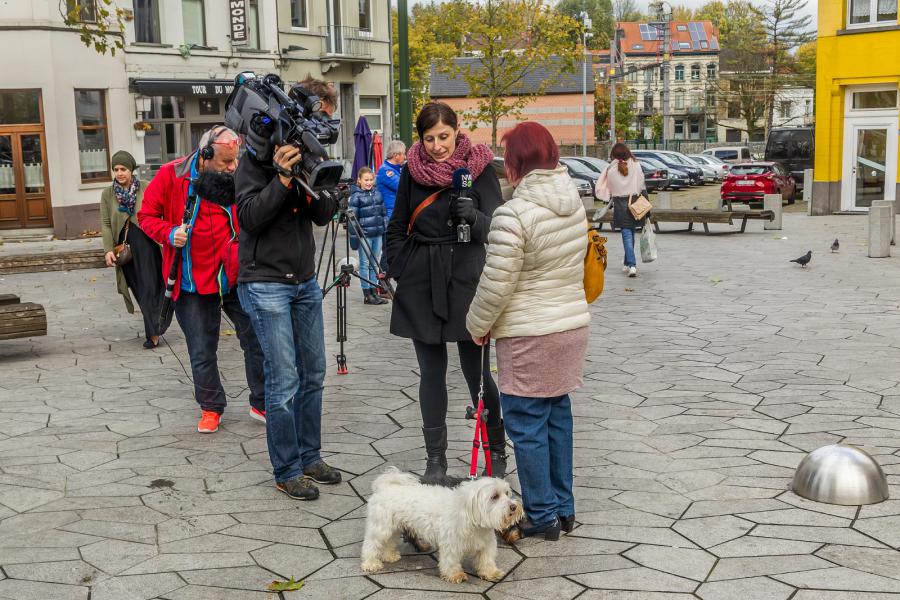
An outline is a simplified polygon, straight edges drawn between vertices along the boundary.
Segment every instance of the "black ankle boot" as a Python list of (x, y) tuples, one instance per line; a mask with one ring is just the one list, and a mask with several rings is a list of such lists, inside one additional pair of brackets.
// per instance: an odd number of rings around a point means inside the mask
[(439, 485), (451, 487), (459, 483), (458, 479), (446, 476), (448, 465), (446, 458), (447, 442), (447, 426), (442, 427), (422, 429), (427, 455), (426, 470), (421, 480), (423, 484), (432, 485)]
[[(492, 477), (501, 478), (505, 477), (507, 468), (507, 460), (505, 430), (501, 419), (500, 425), (493, 427), (488, 426), (487, 429), (491, 458), (492, 468)], [(486, 470), (482, 475), (487, 476)]]
[(386, 303), (386, 301), (382, 299), (376, 294), (374, 290), (370, 289), (366, 289), (364, 292), (364, 304), (377, 305), (381, 305)]

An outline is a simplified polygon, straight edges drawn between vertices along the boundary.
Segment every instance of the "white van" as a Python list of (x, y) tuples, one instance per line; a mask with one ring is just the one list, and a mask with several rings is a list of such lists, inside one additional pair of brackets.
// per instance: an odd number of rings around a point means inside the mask
[(704, 150), (701, 154), (714, 156), (728, 163), (740, 162), (752, 160), (750, 149), (747, 147), (717, 147)]

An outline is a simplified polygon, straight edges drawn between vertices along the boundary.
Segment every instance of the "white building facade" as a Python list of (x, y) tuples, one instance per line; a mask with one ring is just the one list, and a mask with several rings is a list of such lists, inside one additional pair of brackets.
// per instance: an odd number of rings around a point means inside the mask
[[(358, 116), (366, 116), (372, 128), (390, 137), (392, 130), (389, 16), (386, 2), (373, 7), (373, 0), (117, 0), (116, 4), (127, 11), (123, 50), (103, 56), (82, 44), (76, 31), (65, 26), (57, 0), (34, 0), (0, 3), (0, 125), (0, 236), (17, 237), (52, 234), (65, 239), (99, 231), (99, 196), (111, 181), (110, 156), (118, 150), (128, 150), (142, 166), (142, 177), (149, 178), (160, 165), (192, 151), (204, 131), (224, 120), (225, 101), (239, 72), (278, 73), (289, 83), (310, 75), (333, 82), (339, 93), (339, 115), (345, 119), (341, 140), (331, 149), (336, 156), (353, 160), (353, 132)], [(95, 18), (96, 0), (77, 0), (88, 22)]]

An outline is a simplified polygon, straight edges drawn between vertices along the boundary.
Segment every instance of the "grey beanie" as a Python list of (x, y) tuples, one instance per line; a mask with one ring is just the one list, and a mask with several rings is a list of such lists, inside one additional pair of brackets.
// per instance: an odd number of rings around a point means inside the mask
[(120, 150), (113, 154), (111, 161), (112, 166), (120, 165), (126, 167), (128, 170), (133, 172), (136, 168), (137, 164), (133, 156), (128, 151)]

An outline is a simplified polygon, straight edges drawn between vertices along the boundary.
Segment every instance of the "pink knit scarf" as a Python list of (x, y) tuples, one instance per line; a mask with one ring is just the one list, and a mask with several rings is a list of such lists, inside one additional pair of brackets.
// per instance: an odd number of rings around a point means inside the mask
[(408, 165), (411, 175), (415, 181), (422, 185), (430, 187), (447, 187), (451, 185), (453, 173), (456, 169), (467, 168), (475, 180), (493, 159), (493, 153), (488, 146), (481, 144), (472, 144), (468, 136), (460, 131), (456, 140), (456, 147), (450, 158), (443, 162), (438, 163), (427, 153), (422, 143), (418, 141), (413, 144), (408, 153)]

